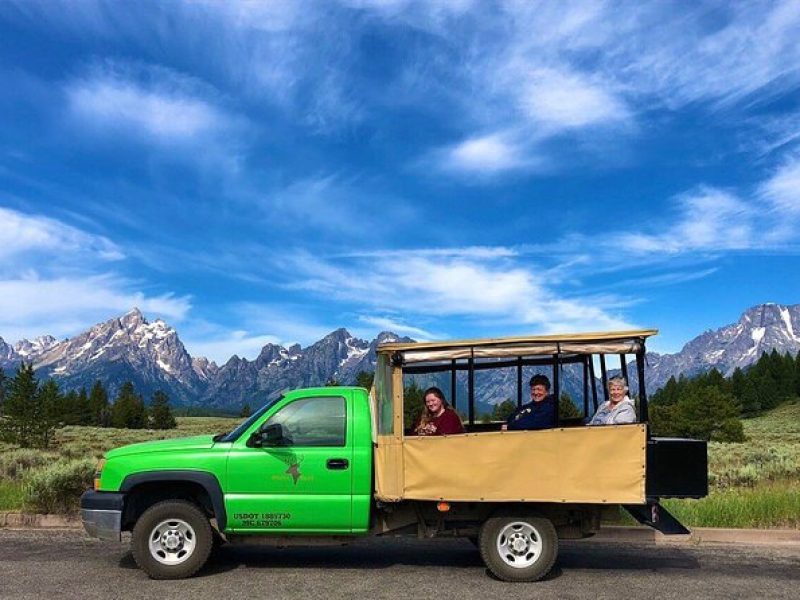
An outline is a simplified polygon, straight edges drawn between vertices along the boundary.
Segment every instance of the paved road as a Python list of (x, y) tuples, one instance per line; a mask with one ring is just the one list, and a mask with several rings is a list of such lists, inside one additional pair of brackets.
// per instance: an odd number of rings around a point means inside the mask
[(79, 598), (83, 599), (140, 598), (184, 598), (195, 600), (241, 598), (264, 600), (270, 599), (389, 598), (396, 600), (423, 598), (469, 600), (547, 598), (580, 599), (625, 598), (667, 599), (800, 598), (800, 551), (796, 547), (668, 546), (645, 543), (586, 541), (562, 542), (557, 568), (546, 581), (533, 584), (507, 584), (488, 577), (476, 549), (466, 540), (367, 539), (351, 546), (279, 549), (247, 546), (226, 547), (194, 578), (182, 581), (154, 582), (136, 568), (126, 544), (91, 540), (78, 531), (0, 530), (0, 599)]

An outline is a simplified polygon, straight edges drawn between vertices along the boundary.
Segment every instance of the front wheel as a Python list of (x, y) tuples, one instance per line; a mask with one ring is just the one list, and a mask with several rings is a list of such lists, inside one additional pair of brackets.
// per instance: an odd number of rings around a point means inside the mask
[(545, 518), (536, 516), (499, 516), (488, 519), (481, 528), (479, 539), (479, 546), (482, 558), (488, 569), (499, 579), (510, 582), (525, 582), (536, 581), (546, 576), (554, 565), (558, 552), (558, 540), (556, 531), (551, 521)]
[(135, 563), (153, 579), (180, 579), (189, 577), (198, 571), (206, 562), (212, 549), (213, 541), (212, 531), (208, 518), (196, 505), (185, 501), (170, 500), (157, 503), (146, 510), (137, 521), (132, 533), (132, 551)]

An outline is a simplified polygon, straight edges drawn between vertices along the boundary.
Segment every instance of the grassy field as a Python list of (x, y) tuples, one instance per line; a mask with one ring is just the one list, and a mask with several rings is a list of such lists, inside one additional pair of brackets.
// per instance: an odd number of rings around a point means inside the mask
[(783, 405), (762, 416), (742, 421), (748, 441), (739, 444), (709, 443), (709, 496), (700, 500), (670, 500), (663, 503), (678, 519), (690, 526), (727, 527), (777, 527), (800, 528), (800, 403), (796, 402)]
[[(800, 402), (784, 405), (762, 416), (743, 421), (748, 441), (740, 444), (709, 443), (709, 496), (701, 500), (668, 500), (664, 505), (688, 526), (743, 527), (779, 527), (800, 528)], [(27, 450), (0, 444), (0, 510), (73, 510), (78, 497), (62, 502), (59, 496), (75, 496), (74, 490), (90, 486), (92, 463), (109, 449), (126, 444), (150, 440), (229, 431), (241, 421), (237, 418), (179, 417), (177, 429), (166, 431), (105, 429), (86, 427), (67, 427), (57, 431), (52, 449), (47, 451)], [(64, 487), (48, 494), (47, 483)]]

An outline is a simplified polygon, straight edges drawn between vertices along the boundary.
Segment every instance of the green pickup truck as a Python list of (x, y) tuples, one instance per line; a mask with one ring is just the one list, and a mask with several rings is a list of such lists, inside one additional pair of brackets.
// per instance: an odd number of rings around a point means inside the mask
[[(131, 531), (132, 554), (139, 567), (156, 580), (190, 577), (204, 565), (216, 544), (254, 542), (283, 546), (343, 542), (362, 536), (406, 533), (423, 538), (438, 536), (465, 537), (475, 542), (490, 572), (505, 581), (534, 581), (546, 576), (557, 559), (558, 539), (587, 537), (599, 530), (602, 512), (622, 505), (641, 522), (669, 534), (688, 531), (658, 504), (663, 497), (699, 498), (707, 494), (706, 444), (702, 441), (652, 438), (648, 432), (646, 394), (639, 389), (639, 423), (586, 428), (580, 419), (561, 419), (554, 428), (536, 431), (505, 431), (501, 423), (476, 423), (474, 376), (479, 369), (517, 369), (518, 403), (522, 404), (523, 370), (550, 368), (557, 393), (561, 370), (577, 363), (585, 375), (585, 413), (598, 406), (592, 356), (635, 354), (643, 372), (644, 340), (651, 330), (574, 336), (548, 336), (418, 344), (379, 345), (375, 381), (371, 392), (358, 387), (323, 387), (294, 390), (266, 404), (234, 430), (220, 434), (135, 444), (111, 450), (98, 465), (94, 486), (81, 497), (81, 513), (86, 531), (94, 537), (119, 540), (122, 531)], [(432, 374), (451, 379), (449, 400), (468, 415), (464, 434), (419, 437), (411, 434), (404, 420), (404, 393), (408, 379)], [(467, 398), (456, 400), (460, 378), (467, 381)]]

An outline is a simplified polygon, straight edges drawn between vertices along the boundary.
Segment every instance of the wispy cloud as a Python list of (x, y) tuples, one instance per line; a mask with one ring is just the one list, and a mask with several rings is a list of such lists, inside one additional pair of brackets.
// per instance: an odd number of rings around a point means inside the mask
[(127, 253), (113, 241), (103, 236), (91, 233), (52, 218), (27, 214), (0, 206), (0, 330), (0, 334), (7, 339), (36, 336), (46, 333), (57, 336), (71, 335), (94, 323), (124, 312), (135, 306), (147, 312), (177, 321), (183, 320), (191, 308), (190, 298), (169, 293), (149, 293), (142, 290), (142, 284), (107, 270), (125, 265)]
[(0, 259), (8, 260), (17, 255), (44, 252), (56, 255), (61, 254), (79, 255), (91, 256), (105, 261), (122, 259), (123, 254), (120, 248), (104, 236), (91, 234), (57, 220), (39, 215), (29, 215), (11, 209), (0, 207)]
[(421, 328), (409, 325), (395, 318), (375, 316), (367, 316), (363, 315), (359, 317), (359, 321), (377, 328), (381, 331), (390, 331), (402, 335), (408, 335), (413, 337), (418, 341), (429, 340), (444, 337)]
[(196, 140), (229, 128), (234, 120), (215, 104), (200, 96), (197, 91), (199, 83), (164, 68), (134, 66), (109, 63), (95, 69), (86, 77), (71, 81), (66, 88), (69, 109), (84, 125), (99, 131), (105, 130), (113, 132), (124, 131), (132, 135), (141, 136), (163, 143), (177, 143)]
[(483, 174), (491, 174), (528, 167), (535, 162), (532, 158), (528, 156), (529, 151), (512, 140), (509, 135), (497, 134), (490, 134), (482, 136), (470, 138), (438, 152), (441, 165), (443, 169), (459, 172), (469, 172)]
[(676, 254), (684, 252), (738, 250), (746, 250), (758, 243), (753, 227), (753, 213), (751, 208), (741, 200), (724, 191), (712, 188), (701, 188), (695, 192), (677, 198), (679, 210), (674, 222), (665, 227), (663, 233), (654, 234), (642, 233), (624, 233), (616, 238), (620, 248), (630, 252), (643, 254), (656, 253)]
[(760, 188), (760, 192), (772, 205), (776, 210), (781, 211), (788, 217), (800, 217), (800, 159), (793, 159), (786, 162), (776, 171), (774, 175), (764, 182)]
[(171, 294), (150, 295), (135, 290), (135, 286), (130, 282), (112, 275), (76, 277), (41, 278), (31, 272), (26, 278), (0, 278), (0, 334), (7, 339), (35, 336), (47, 333), (58, 337), (77, 333), (90, 324), (106, 320), (110, 316), (123, 313), (136, 306), (148, 313), (175, 321), (181, 321), (192, 307), (188, 297), (177, 297)]
[(405, 259), (372, 259), (368, 266), (361, 261), (327, 261), (307, 255), (297, 255), (290, 265), (299, 278), (294, 287), (307, 290), (319, 296), (358, 304), (363, 312), (368, 308), (375, 312), (402, 312), (409, 319), (457, 318), (478, 323), (494, 322), (546, 329), (561, 327), (575, 329), (620, 327), (626, 322), (613, 314), (614, 306), (596, 298), (585, 300), (561, 296), (537, 275), (534, 267), (489, 258), (469, 260), (425, 257), (411, 254)]

